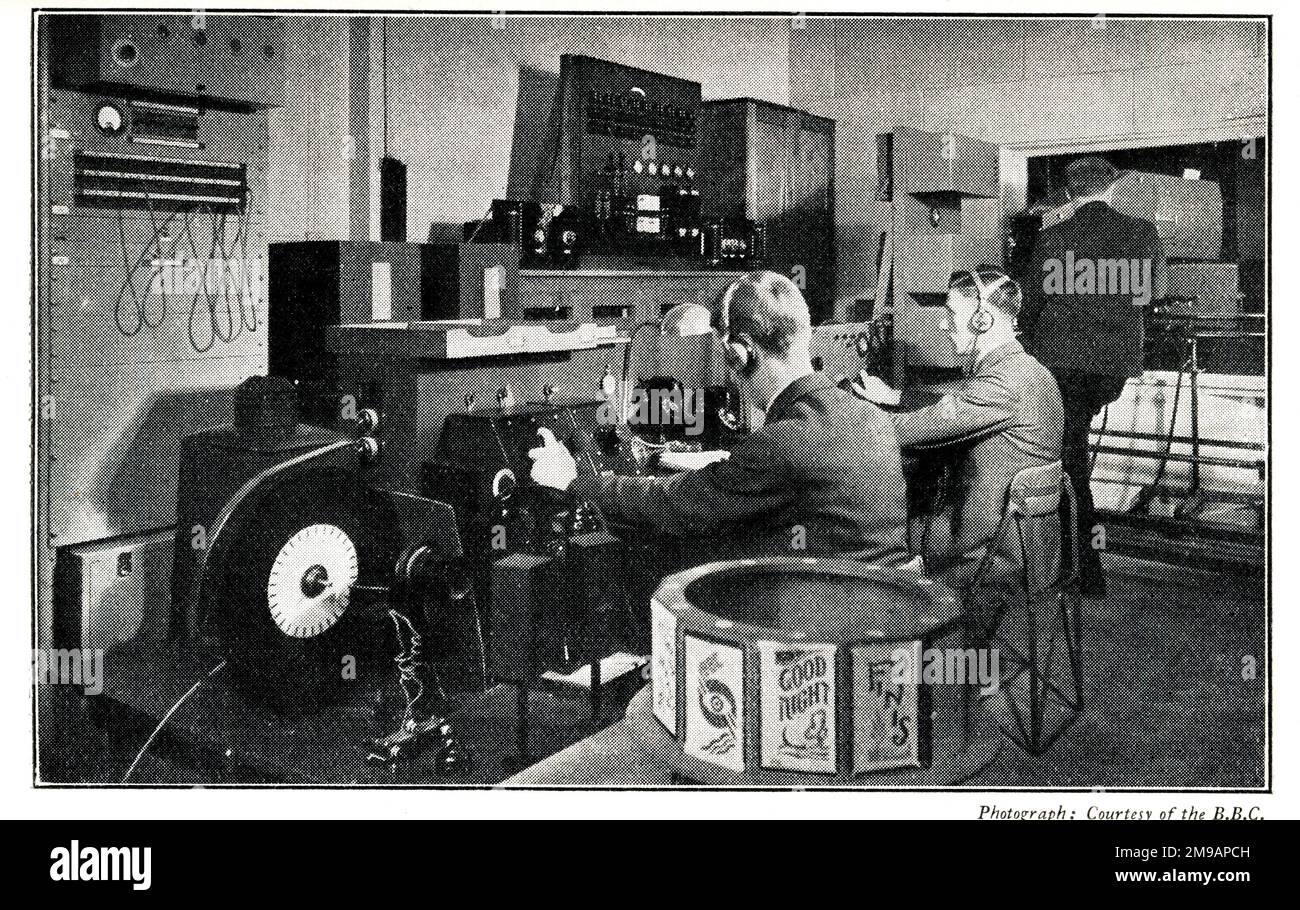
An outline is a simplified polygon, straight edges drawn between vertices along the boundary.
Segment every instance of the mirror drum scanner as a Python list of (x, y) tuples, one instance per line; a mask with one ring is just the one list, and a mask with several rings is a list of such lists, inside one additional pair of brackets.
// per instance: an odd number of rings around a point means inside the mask
[(912, 570), (875, 567), (849, 559), (773, 557), (708, 564), (664, 579), (652, 601), (651, 685), (634, 699), (628, 714), (643, 744), (684, 779), (704, 784), (778, 786), (950, 786), (970, 778), (997, 755), (1000, 738), (978, 705), (972, 684), (934, 682), (921, 666), (936, 653), (962, 653), (962, 612), (954, 592)]

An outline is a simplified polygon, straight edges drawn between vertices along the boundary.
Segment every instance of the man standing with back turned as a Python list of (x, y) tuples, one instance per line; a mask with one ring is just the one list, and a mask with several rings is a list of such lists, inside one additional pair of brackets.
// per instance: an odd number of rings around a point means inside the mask
[(1020, 321), (1026, 349), (1048, 368), (1056, 378), (1064, 404), (1063, 464), (1078, 496), (1081, 586), (1084, 596), (1101, 597), (1105, 595), (1104, 576), (1093, 533), (1096, 521), (1090, 485), (1089, 429), (1098, 412), (1121, 396), (1127, 380), (1143, 371), (1143, 305), (1164, 295), (1165, 272), (1163, 247), (1152, 223), (1118, 213), (1112, 206), (1114, 188), (1120, 174), (1102, 157), (1086, 157), (1065, 167), (1066, 188), (1075, 205), (1072, 216), (1039, 232), (1024, 281), (1025, 299)]

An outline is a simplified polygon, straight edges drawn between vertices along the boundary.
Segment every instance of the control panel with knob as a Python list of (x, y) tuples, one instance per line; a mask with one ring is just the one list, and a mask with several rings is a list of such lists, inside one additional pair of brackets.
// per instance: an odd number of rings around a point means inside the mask
[(814, 327), (811, 348), (813, 367), (836, 379), (848, 376), (856, 376), (863, 368), (870, 372), (879, 353), (882, 325), (874, 320), (870, 322), (827, 324)]
[[(527, 452), (539, 445), (539, 430), (546, 429), (574, 455), (580, 475), (640, 474), (644, 468), (633, 452), (632, 440), (608, 418), (610, 406), (606, 398), (560, 401), (554, 388), (548, 388), (542, 401), (448, 415), (441, 432), (435, 458), (423, 467), (425, 493), (452, 505), (460, 518), (464, 536), (471, 541), (491, 534), (496, 517), (504, 508), (513, 514), (521, 510), (535, 512), (531, 519), (538, 534), (545, 531), (554, 515), (567, 510), (567, 506), (538, 493), (530, 480), (532, 463)], [(574, 528), (588, 530), (590, 511), (570, 516)], [(507, 548), (514, 551), (516, 542), (507, 541)], [(510, 390), (502, 388), (497, 401)]]
[[(592, 630), (624, 615), (611, 604), (623, 603), (621, 543), (611, 535), (597, 507), (532, 483), (530, 451), (540, 444), (539, 430), (547, 430), (574, 455), (580, 475), (640, 472), (629, 442), (610, 419), (610, 400), (600, 397), (575, 401), (558, 401), (555, 388), (546, 387), (541, 401), (449, 415), (444, 421), (435, 458), (423, 466), (423, 489), (430, 497), (450, 504), (458, 516), (479, 597), (491, 605), (489, 670), (496, 679), (525, 684), (547, 667), (569, 672), (592, 658)], [(612, 641), (619, 636), (601, 632)]]

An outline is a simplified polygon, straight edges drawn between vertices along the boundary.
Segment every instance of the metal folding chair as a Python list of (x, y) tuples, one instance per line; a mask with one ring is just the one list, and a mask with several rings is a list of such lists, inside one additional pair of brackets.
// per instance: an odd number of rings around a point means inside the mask
[(1083, 707), (1080, 597), (1078, 590), (1079, 559), (1074, 491), (1059, 461), (1019, 472), (1012, 481), (997, 536), (981, 561), (967, 596), (968, 644), (999, 650), (1000, 690), (990, 701), (1004, 734), (1030, 755), (1039, 756), (1053, 745), (1078, 716)]

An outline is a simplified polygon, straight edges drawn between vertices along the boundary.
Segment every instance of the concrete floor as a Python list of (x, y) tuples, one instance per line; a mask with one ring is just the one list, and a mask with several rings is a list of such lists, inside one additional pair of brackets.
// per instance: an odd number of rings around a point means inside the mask
[[(1009, 745), (971, 787), (1085, 788), (1259, 788), (1265, 785), (1266, 616), (1262, 581), (1118, 557), (1109, 557), (1109, 596), (1103, 601), (1084, 601), (1085, 713), (1045, 756), (1034, 759)], [(153, 726), (114, 722), (108, 730), (96, 725), (78, 698), (48, 687), (41, 692), (41, 781), (116, 783)], [(499, 686), (482, 697), (465, 701), (457, 715), (457, 728), (475, 755), (474, 766), (462, 783), (494, 784), (514, 772), (514, 704), (510, 690)], [(142, 784), (225, 784), (274, 782), (245, 768), (232, 769), (163, 736), (132, 778)], [(587, 735), (589, 719), (582, 701), (536, 692), (530, 702), (536, 758), (554, 753)], [(437, 785), (438, 779), (419, 772), (405, 775), (349, 777), (332, 783)], [(1242, 671), (1245, 657), (1254, 661), (1254, 679)]]
[[(1108, 562), (1108, 597), (1103, 601), (1083, 601), (1086, 712), (1046, 755), (1035, 759), (1015, 749), (1004, 749), (1001, 758), (973, 783), (984, 786), (1118, 788), (1259, 788), (1265, 785), (1266, 676), (1266, 621), (1263, 580), (1207, 573), (1122, 557), (1111, 557)], [(1254, 659), (1254, 679), (1243, 678), (1243, 658)]]

